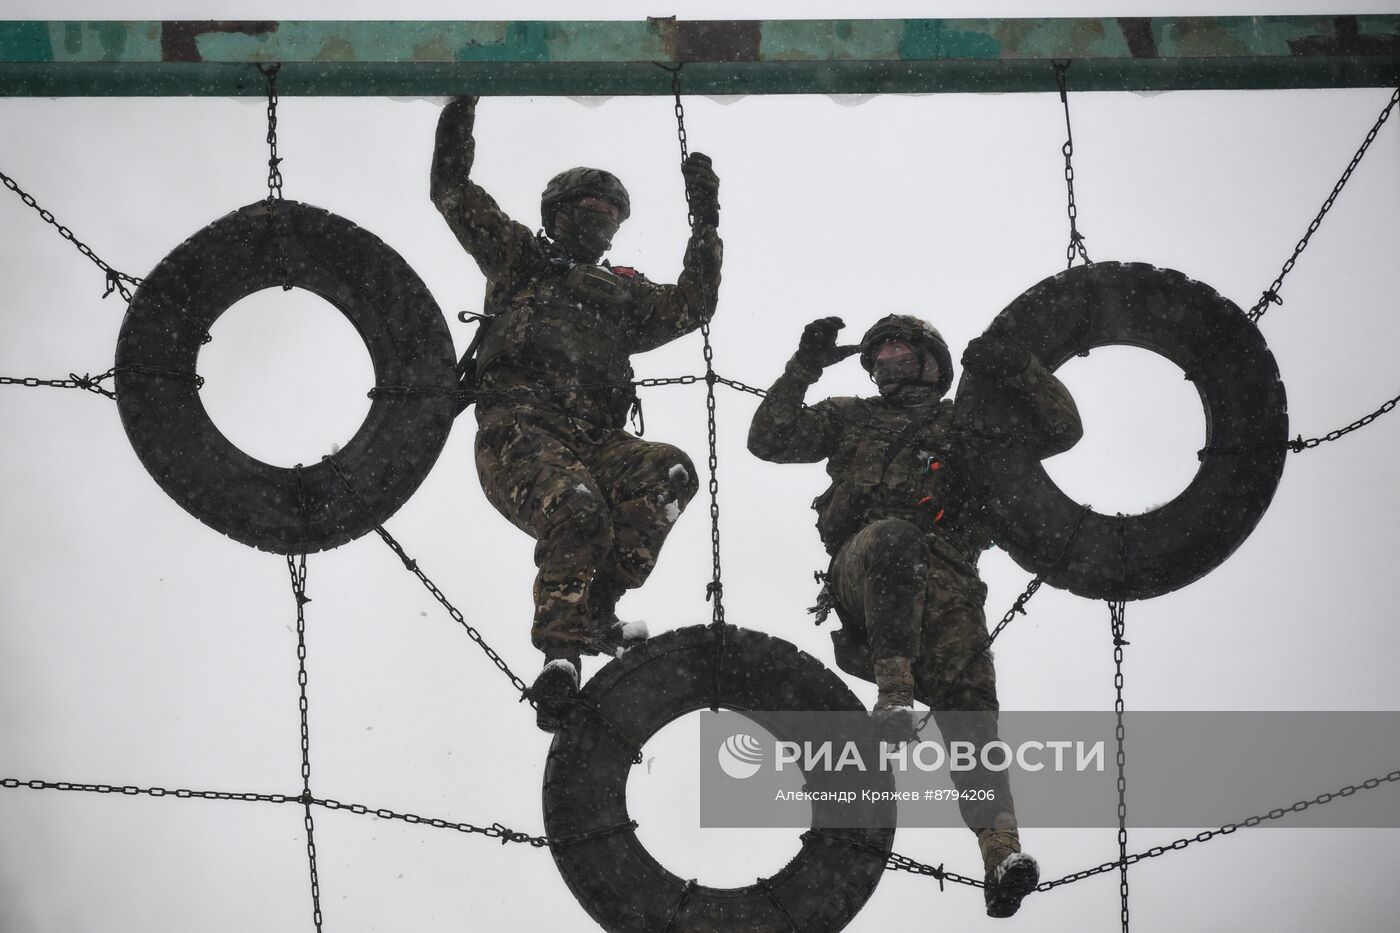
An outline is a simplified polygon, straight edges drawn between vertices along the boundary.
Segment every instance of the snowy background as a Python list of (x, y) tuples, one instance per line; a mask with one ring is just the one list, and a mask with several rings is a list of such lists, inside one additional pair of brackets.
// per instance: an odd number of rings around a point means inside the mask
[[(136, 461), (112, 404), (85, 392), (0, 388), (0, 737), (0, 776), (294, 794), (300, 790), (294, 613), (283, 560), (221, 538), (168, 499)], [(717, 369), (750, 384), (769, 385), (811, 318), (842, 315), (852, 336), (891, 310), (927, 315), (958, 351), (1015, 295), (1064, 266), (1063, 114), (1049, 94), (696, 99), (686, 102), (691, 147), (711, 155), (721, 178), (726, 262), (714, 339)], [(1395, 621), (1399, 421), (1386, 418), (1359, 434), (1288, 459), (1277, 498), (1252, 537), (1220, 568), (1183, 591), (1128, 607), (1127, 702), (1131, 709), (1400, 709)], [(539, 784), (548, 743), (501, 675), (373, 535), (309, 560), (308, 633), (313, 789), (321, 797), (540, 833)], [(1247, 308), (1271, 281), (1387, 99), (1387, 89), (1073, 95), (1079, 221), (1092, 257), (1176, 267)], [(0, 932), (311, 930), (303, 828), (298, 807), (0, 790)], [(116, 268), (140, 276), (202, 225), (265, 195), (265, 116), (261, 99), (0, 99), (0, 166)], [(1400, 229), (1400, 127), (1387, 125), (1261, 324), (1287, 386), (1292, 433), (1313, 436), (1350, 422), (1399, 392), (1393, 274)], [(546, 852), (439, 830), (316, 810), (326, 930), (590, 930)], [(1400, 911), (1395, 832), (1265, 828), (1149, 861), (1130, 873), (1138, 930), (1382, 930)], [(440, 101), (286, 98), (279, 109), (285, 195), (346, 215), (395, 247), (432, 289), (461, 348), (471, 335), (454, 313), (479, 308), (484, 282), (428, 201), (428, 165)], [(219, 321), (200, 362), (207, 408), (232, 440), (270, 463), (311, 462), (351, 436), (368, 406), (369, 359), (349, 324), (317, 297), (277, 291), (249, 297)], [(488, 98), (479, 108), (476, 177), (517, 218), (533, 226), (544, 181), (570, 164), (606, 166), (630, 186), (634, 209), (610, 256), (673, 282), (687, 235), (670, 100)], [(484, 3), (10, 2), (4, 18), (502, 19), (1121, 15), (1396, 11), (1392, 3), (920, 3)], [(1205, 428), (1197, 396), (1175, 367), (1145, 351), (1111, 347), (1062, 367), (1087, 425), (1084, 442), (1050, 466), (1067, 491), (1103, 511), (1141, 511), (1176, 495), (1193, 475)], [(825, 563), (806, 504), (825, 484), (823, 468), (762, 464), (743, 449), (755, 398), (723, 390), (719, 402), (726, 605), (730, 622), (774, 633), (829, 661), (827, 633), (811, 626), (812, 571)], [(527, 639), (532, 544), (485, 503), (471, 463), (472, 419), (460, 420), (430, 478), (387, 527), (527, 680), (539, 662)], [(123, 308), (116, 296), (101, 302), (102, 275), (10, 193), (0, 191), (0, 374), (51, 377), (109, 368)], [(629, 794), (644, 843), (675, 874), (735, 886), (778, 870), (798, 847), (795, 830), (697, 830), (695, 716), (649, 742)], [(1108, 709), (1113, 696), (1106, 607), (1047, 587), (998, 643), (1004, 709)], [(659, 630), (708, 620), (709, 532), (702, 498), (678, 526), (650, 583), (620, 607)], [(985, 920), (979, 892), (892, 873), (848, 929), (979, 928)], [(1016, 923), (1055, 932), (1118, 929), (1116, 874), (1028, 899)], [(648, 390), (647, 431), (704, 459), (703, 386)], [(1115, 831), (1026, 831), (1048, 879), (1116, 857)], [(973, 837), (964, 829), (900, 831), (895, 850), (972, 876), (980, 872)], [(982, 559), (995, 620), (1031, 576), (997, 550)], [(700, 372), (698, 335), (636, 359), (641, 377)], [(870, 390), (854, 359), (831, 370), (810, 397)], [(1132, 852), (1185, 833), (1132, 830)], [(1335, 788), (1298, 786), (1296, 799)], [(874, 686), (850, 681), (868, 703)]]

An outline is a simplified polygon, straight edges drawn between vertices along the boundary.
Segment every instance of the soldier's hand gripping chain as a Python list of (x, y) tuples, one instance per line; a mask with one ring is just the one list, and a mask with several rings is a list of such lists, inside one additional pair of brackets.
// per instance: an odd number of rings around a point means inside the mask
[(836, 339), (839, 332), (845, 325), (841, 318), (833, 316), (815, 320), (808, 324), (803, 331), (795, 358), (805, 367), (817, 370), (826, 368), (859, 352), (859, 345), (837, 346)]
[(712, 227), (718, 227), (720, 206), (718, 201), (719, 180), (713, 169), (711, 159), (702, 153), (695, 152), (689, 154), (682, 164), (682, 172), (691, 212), (696, 222)]
[(960, 361), (966, 369), (992, 378), (1003, 379), (1013, 377), (1025, 372), (1030, 360), (1030, 353), (1023, 348), (1015, 346), (1003, 329), (994, 324), (983, 334), (969, 342)]

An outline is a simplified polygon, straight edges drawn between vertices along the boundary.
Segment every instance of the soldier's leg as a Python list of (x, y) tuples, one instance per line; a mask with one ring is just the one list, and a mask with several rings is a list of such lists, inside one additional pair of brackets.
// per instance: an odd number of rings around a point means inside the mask
[(950, 566), (935, 555), (931, 561), (925, 607), (924, 652), (915, 669), (921, 699), (934, 709), (934, 717), (945, 743), (966, 742), (976, 749), (976, 767), (951, 773), (955, 786), (972, 798), (985, 794), (989, 799), (960, 799), (959, 808), (965, 823), (976, 834), (989, 885), (986, 892), (988, 913), (993, 916), (1010, 916), (1038, 879), (1038, 869), (1031, 858), (1017, 855), (1021, 849), (1008, 770), (992, 771), (981, 764), (981, 748), (998, 738), (998, 703), (992, 655), (980, 651), (987, 634), (983, 605), (985, 586)]
[(921, 626), (924, 613), (924, 582), (929, 556), (927, 544), (915, 525), (899, 519), (886, 519), (868, 524), (842, 546), (833, 564), (832, 580), (836, 597), (844, 611), (864, 627), (880, 695), (875, 708), (882, 709), (912, 706), (914, 686), (910, 661), (920, 655)]
[(699, 489), (694, 464), (685, 453), (672, 445), (645, 441), (618, 430), (587, 462), (609, 507), (613, 529), (612, 546), (601, 565), (590, 595), (590, 604), (600, 617), (611, 616), (620, 597), (626, 590), (639, 587), (653, 571), (663, 545), (674, 524)]
[(586, 608), (589, 583), (612, 546), (612, 524), (607, 504), (595, 480), (570, 447), (545, 427), (517, 418), (506, 425), (485, 428), (477, 435), (476, 464), (487, 499), (509, 520), (536, 539), (535, 560), (538, 570), (534, 586), (535, 609), (531, 641), (549, 657), (575, 660), (591, 639), (592, 627)]

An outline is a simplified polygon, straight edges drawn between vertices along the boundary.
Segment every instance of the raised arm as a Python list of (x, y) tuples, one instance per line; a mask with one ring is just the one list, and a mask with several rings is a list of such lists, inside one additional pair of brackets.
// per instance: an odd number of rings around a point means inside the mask
[(445, 107), (438, 122), (432, 166), (430, 191), (432, 200), (465, 250), (474, 257), (482, 271), (489, 278), (500, 278), (515, 264), (533, 259), (537, 247), (531, 229), (510, 219), (490, 195), (469, 178), (474, 159), (474, 120), (477, 97), (457, 97)]
[(1032, 427), (1027, 441), (1041, 459), (1069, 450), (1082, 436), (1082, 424), (1074, 400), (1066, 387), (1031, 352), (1013, 345), (995, 326), (968, 344), (962, 359), (963, 365), (970, 370), (998, 380), (1021, 391), (1030, 409)]
[(718, 196), (719, 181), (707, 156), (697, 152), (690, 154), (682, 166), (690, 205), (695, 221), (685, 254), (682, 272), (674, 286), (641, 281), (637, 283), (633, 322), (639, 352), (653, 349), (695, 330), (711, 319), (716, 308), (722, 262), (723, 246), (717, 231), (719, 209)]
[(798, 349), (755, 413), (748, 436), (748, 448), (756, 457), (776, 463), (815, 462), (830, 457), (840, 438), (841, 424), (827, 402), (805, 409), (802, 404), (807, 389), (818, 380), (824, 368), (857, 352), (858, 346), (836, 346), (836, 335), (844, 324), (839, 318), (831, 317), (814, 321), (805, 328)]

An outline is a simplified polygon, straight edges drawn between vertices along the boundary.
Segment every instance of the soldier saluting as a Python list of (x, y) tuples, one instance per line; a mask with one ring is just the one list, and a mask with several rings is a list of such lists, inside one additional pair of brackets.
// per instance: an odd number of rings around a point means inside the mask
[[(797, 351), (756, 412), (748, 438), (749, 449), (760, 458), (777, 463), (827, 461), (832, 484), (813, 504), (823, 542), (832, 557), (828, 584), (843, 630), (833, 635), (838, 664), (848, 672), (878, 684), (877, 714), (910, 723), (916, 696), (931, 704), (945, 741), (972, 741), (979, 748), (996, 738), (998, 705), (992, 657), (978, 652), (987, 635), (983, 606), (987, 590), (975, 569), (979, 554), (991, 544), (970, 479), (959, 471), (959, 435), (951, 400), (944, 398), (953, 380), (950, 351), (938, 331), (917, 316), (889, 315), (868, 330), (858, 346), (836, 346), (840, 318), (823, 318), (806, 326)], [(1029, 352), (1013, 345), (994, 327), (967, 345), (962, 365), (1021, 392), (1029, 414), (1024, 442), (1042, 458), (1071, 448), (1083, 432), (1076, 408), (1066, 388)], [(960, 800), (963, 821), (976, 833), (986, 872), (986, 907), (990, 917), (1010, 917), (1039, 879), (1036, 861), (1022, 853), (1007, 774), (979, 766), (975, 771), (952, 773), (958, 789), (992, 790), (993, 800)], [(803, 396), (826, 367), (856, 353), (878, 387), (878, 396), (831, 398), (804, 409)]]
[(469, 175), (473, 162), (476, 97), (461, 97), (447, 104), (438, 123), (431, 177), (431, 197), (454, 234), (487, 278), (485, 331), (476, 357), (477, 418), (476, 463), (485, 496), (500, 513), (536, 540), (532, 641), (545, 655), (545, 666), (531, 688), (541, 729), (556, 731), (579, 684), (580, 654), (617, 654), (646, 636), (645, 626), (620, 623), (614, 609), (624, 591), (640, 586), (652, 571), (667, 533), (699, 487), (694, 466), (685, 452), (666, 444), (644, 441), (622, 429), (635, 398), (630, 355), (654, 349), (701, 327), (714, 313), (723, 250), (718, 234), (718, 180), (706, 156), (693, 152), (682, 166), (695, 220), (683, 266), (677, 285), (654, 284), (634, 269), (610, 265), (603, 257), (631, 208), (628, 193), (616, 176), (595, 168), (571, 168), (552, 178), (541, 195), (541, 233), (510, 219)]

